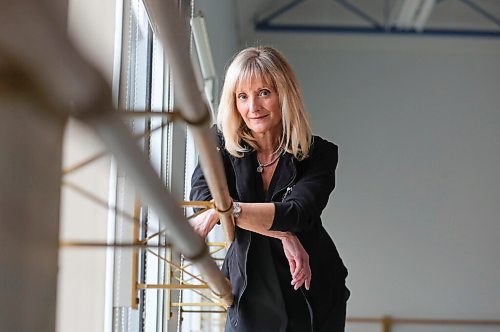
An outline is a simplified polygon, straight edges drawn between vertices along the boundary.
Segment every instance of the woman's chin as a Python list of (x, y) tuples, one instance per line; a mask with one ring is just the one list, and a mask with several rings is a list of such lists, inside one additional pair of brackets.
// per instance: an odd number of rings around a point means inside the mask
[(258, 124), (255, 123), (250, 125), (249, 128), (254, 135), (261, 135), (273, 134), (280, 135), (281, 131), (281, 124), (273, 125), (270, 123), (264, 123)]
[(257, 126), (259, 127), (250, 128), (252, 133), (257, 136), (260, 136), (272, 134), (278, 134), (279, 136), (279, 131), (273, 130), (273, 128), (268, 126)]

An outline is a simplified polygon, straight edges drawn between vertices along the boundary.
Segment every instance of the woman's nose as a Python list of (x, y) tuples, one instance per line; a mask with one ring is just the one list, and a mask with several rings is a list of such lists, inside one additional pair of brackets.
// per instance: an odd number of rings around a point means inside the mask
[(249, 110), (253, 112), (257, 112), (259, 109), (259, 104), (257, 98), (253, 97), (250, 97), (249, 100)]

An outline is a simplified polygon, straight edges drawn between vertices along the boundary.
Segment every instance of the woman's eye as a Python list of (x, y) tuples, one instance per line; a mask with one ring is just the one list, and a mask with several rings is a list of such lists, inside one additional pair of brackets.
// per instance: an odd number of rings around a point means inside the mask
[(240, 100), (245, 100), (247, 98), (246, 95), (242, 94), (240, 94), (236, 97)]
[(262, 90), (261, 90), (259, 94), (261, 96), (268, 96), (270, 95), (270, 91), (266, 89)]

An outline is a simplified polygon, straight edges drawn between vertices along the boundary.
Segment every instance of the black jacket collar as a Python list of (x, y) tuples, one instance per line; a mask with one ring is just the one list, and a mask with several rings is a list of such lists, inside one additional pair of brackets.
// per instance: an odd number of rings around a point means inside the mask
[[(262, 190), (262, 179), (260, 175), (257, 171), (258, 164), (255, 151), (245, 152), (243, 157), (239, 158), (233, 156), (229, 156), (235, 173), (236, 183), (236, 187), (240, 201), (247, 202), (256, 202), (260, 201)], [(277, 176), (276, 183), (271, 197), (286, 189), (293, 181), (296, 175), (297, 171), (295, 163), (295, 158), (290, 153), (286, 153), (280, 157), (279, 163), (274, 176)]]

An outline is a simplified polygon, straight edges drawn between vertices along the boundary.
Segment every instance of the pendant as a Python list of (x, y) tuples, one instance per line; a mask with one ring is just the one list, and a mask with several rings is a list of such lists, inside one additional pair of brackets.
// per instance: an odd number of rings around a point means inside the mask
[(263, 168), (260, 164), (257, 168), (257, 172), (260, 173), (264, 172), (263, 171)]

